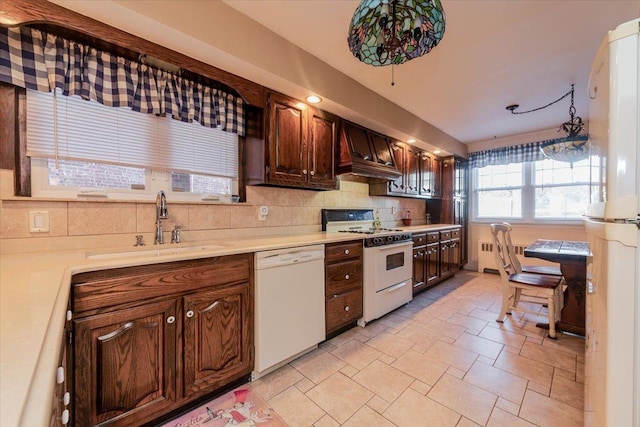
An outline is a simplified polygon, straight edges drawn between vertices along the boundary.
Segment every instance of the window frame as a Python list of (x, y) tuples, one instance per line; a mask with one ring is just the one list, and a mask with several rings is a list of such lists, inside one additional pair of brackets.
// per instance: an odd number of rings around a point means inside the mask
[[(512, 217), (478, 217), (479, 203), (479, 198), (478, 194), (480, 190), (478, 189), (479, 179), (478, 168), (471, 167), (471, 184), (470, 199), (471, 221), (478, 223), (492, 223), (506, 221), (513, 223), (529, 224), (534, 223), (549, 225), (557, 224), (562, 225), (582, 225), (582, 218), (564, 218), (560, 217), (540, 218), (535, 218), (535, 192), (537, 188), (544, 187), (567, 187), (572, 186), (593, 185), (589, 183), (569, 184), (560, 184), (538, 185), (534, 184), (535, 176), (535, 162), (522, 162), (522, 175), (523, 181), (522, 187), (502, 187), (502, 189), (522, 188), (522, 197), (521, 201), (522, 217), (518, 218)], [(497, 188), (491, 188), (487, 190), (494, 190)]]

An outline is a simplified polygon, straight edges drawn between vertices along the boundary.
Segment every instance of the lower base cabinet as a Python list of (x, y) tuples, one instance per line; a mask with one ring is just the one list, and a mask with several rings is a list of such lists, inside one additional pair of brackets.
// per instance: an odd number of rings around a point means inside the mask
[(74, 418), (76, 426), (121, 426), (142, 425), (249, 374), (253, 366), (253, 311), (252, 254), (242, 254), (222, 257), (79, 274), (73, 277), (73, 364), (75, 396)]
[(460, 228), (445, 229), (438, 231), (413, 233), (413, 293), (414, 295), (454, 275), (459, 270), (460, 256)]
[(356, 323), (363, 316), (363, 306), (362, 239), (357, 241), (329, 244), (325, 245), (325, 297), (326, 335), (330, 336), (348, 325)]

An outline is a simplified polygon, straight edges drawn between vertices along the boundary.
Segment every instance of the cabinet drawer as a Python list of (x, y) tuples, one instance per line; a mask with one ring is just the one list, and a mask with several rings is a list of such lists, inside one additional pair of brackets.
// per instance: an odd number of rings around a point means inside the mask
[(357, 289), (335, 297), (328, 298), (326, 304), (326, 328), (327, 334), (341, 327), (358, 320), (362, 315), (362, 289)]
[(427, 242), (427, 237), (426, 233), (421, 233), (417, 234), (412, 234), (413, 244), (415, 246), (421, 246), (426, 244)]
[(333, 295), (340, 294), (348, 290), (362, 285), (362, 263), (358, 260), (353, 260), (340, 263), (331, 264), (326, 267), (326, 294), (328, 297)]
[(427, 233), (427, 243), (431, 243), (438, 242), (440, 239), (440, 233), (438, 232), (430, 232), (432, 233)]
[(219, 257), (122, 268), (77, 274), (72, 279), (75, 314), (90, 310), (105, 310), (110, 307), (146, 300), (156, 297), (164, 297), (179, 293), (217, 285), (221, 286), (233, 283), (246, 282), (250, 280), (250, 266), (252, 262), (252, 254), (240, 254)]
[(362, 255), (362, 240), (352, 242), (344, 243), (333, 245), (326, 245), (325, 254), (325, 262), (329, 263), (346, 259), (355, 258), (360, 258)]
[(440, 240), (450, 240), (451, 238), (451, 230), (440, 231)]
[(453, 239), (460, 238), (461, 234), (461, 229), (457, 228), (451, 231), (451, 238)]

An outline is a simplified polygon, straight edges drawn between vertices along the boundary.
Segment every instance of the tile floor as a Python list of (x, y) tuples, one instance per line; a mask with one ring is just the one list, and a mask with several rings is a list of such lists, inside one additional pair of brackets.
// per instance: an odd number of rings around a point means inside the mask
[(419, 295), (408, 304), (363, 328), (356, 327), (322, 344), (315, 350), (250, 384), (290, 426), (332, 427), (337, 426), (565, 426), (583, 426), (584, 338), (560, 334), (556, 341), (547, 338), (545, 331), (535, 327), (536, 316), (514, 314), (503, 325), (495, 321), (500, 305), (499, 276), (462, 271), (453, 278)]

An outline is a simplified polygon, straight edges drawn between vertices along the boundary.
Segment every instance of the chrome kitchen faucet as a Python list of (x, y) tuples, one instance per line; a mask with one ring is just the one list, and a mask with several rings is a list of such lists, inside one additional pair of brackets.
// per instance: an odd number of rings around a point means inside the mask
[(156, 227), (154, 244), (164, 244), (163, 238), (162, 225), (161, 219), (168, 219), (168, 210), (166, 200), (166, 196), (164, 191), (160, 190), (157, 195), (156, 202)]

